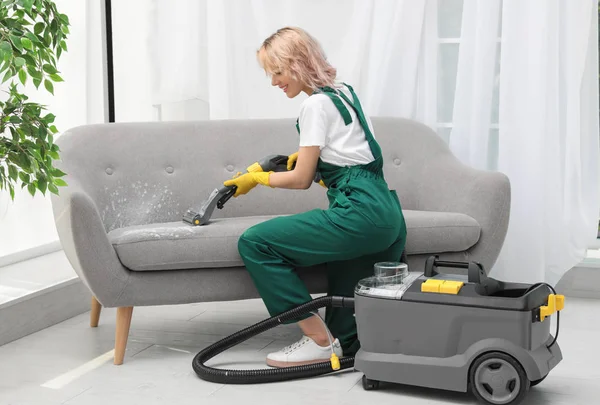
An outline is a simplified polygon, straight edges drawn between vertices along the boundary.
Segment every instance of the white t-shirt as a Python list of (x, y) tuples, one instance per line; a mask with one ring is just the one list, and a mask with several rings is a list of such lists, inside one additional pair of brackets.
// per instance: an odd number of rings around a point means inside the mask
[[(348, 110), (352, 118), (352, 122), (346, 126), (341, 114), (329, 96), (321, 93), (317, 93), (310, 96), (302, 103), (298, 121), (300, 128), (300, 147), (319, 146), (321, 150), (321, 159), (325, 162), (343, 167), (369, 163), (374, 160), (364, 132), (355, 111), (342, 98), (338, 96)], [(341, 87), (337, 89), (344, 92), (350, 101), (352, 96), (346, 87)], [(365, 113), (365, 118), (372, 134), (373, 128), (370, 119)]]

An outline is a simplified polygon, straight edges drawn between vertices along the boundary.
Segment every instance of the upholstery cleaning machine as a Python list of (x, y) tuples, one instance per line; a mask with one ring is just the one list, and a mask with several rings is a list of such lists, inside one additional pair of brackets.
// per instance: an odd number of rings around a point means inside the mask
[[(564, 296), (557, 295), (553, 287), (545, 283), (528, 284), (504, 282), (488, 277), (480, 263), (445, 261), (434, 255), (428, 259), (422, 272), (409, 271), (405, 264), (399, 263), (394, 272), (377, 274), (358, 282), (353, 297), (323, 296), (246, 328), (211, 345), (197, 354), (193, 360), (193, 369), (201, 379), (218, 383), (237, 384), (262, 383), (317, 376), (352, 368), (363, 373), (362, 382), (365, 391), (379, 388), (380, 382), (403, 384), (462, 392), (471, 392), (482, 404), (513, 405), (520, 403), (531, 387), (539, 384), (563, 358), (557, 340), (559, 329), (559, 312), (564, 306)], [(258, 334), (326, 306), (354, 309), (360, 346), (356, 355), (339, 358), (332, 352), (331, 360), (309, 365), (284, 368), (245, 370), (218, 369), (204, 365), (207, 361), (228, 349)], [(551, 316), (556, 312), (556, 334), (550, 334)], [(440, 269), (463, 269), (459, 271), (440, 271)]]

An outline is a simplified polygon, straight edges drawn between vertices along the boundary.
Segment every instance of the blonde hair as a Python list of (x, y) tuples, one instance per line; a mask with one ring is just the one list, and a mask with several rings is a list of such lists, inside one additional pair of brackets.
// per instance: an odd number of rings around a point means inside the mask
[(293, 27), (285, 27), (278, 30), (264, 41), (257, 53), (257, 57), (260, 65), (268, 74), (276, 74), (287, 73), (293, 78), (314, 89), (326, 86), (333, 87), (337, 72), (335, 68), (329, 64), (321, 46), (314, 38), (301, 28)]

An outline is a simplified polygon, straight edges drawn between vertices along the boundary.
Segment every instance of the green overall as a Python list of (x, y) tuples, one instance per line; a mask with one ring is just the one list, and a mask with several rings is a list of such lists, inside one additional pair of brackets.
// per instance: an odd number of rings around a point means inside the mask
[[(249, 228), (239, 239), (239, 252), (269, 312), (273, 316), (312, 300), (306, 287), (297, 274), (295, 268), (326, 264), (328, 283), (328, 295), (347, 296), (352, 297), (358, 280), (373, 275), (373, 264), (382, 261), (399, 261), (406, 242), (406, 227), (399, 200), (395, 191), (389, 189), (383, 174), (383, 162), (381, 149), (372, 134), (363, 113), (359, 100), (351, 87), (347, 86), (354, 100), (349, 100), (344, 93), (326, 87), (317, 91), (330, 97), (348, 125), (352, 119), (340, 96), (354, 109), (366, 136), (375, 160), (367, 164), (342, 167), (323, 162), (320, 158), (317, 168), (328, 190), (329, 209), (315, 209), (296, 215), (277, 217)], [(339, 339), (345, 356), (355, 354), (359, 347), (353, 310), (342, 308), (326, 308), (326, 322), (333, 336)]]

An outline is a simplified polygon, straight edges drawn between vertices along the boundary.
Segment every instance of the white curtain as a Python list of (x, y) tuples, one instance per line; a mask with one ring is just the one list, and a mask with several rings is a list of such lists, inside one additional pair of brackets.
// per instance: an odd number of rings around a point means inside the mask
[[(451, 128), (449, 144), (454, 153), (465, 163), (483, 170), (500, 170), (509, 176), (512, 187), (511, 219), (505, 245), (492, 274), (500, 279), (529, 282), (546, 281), (555, 284), (566, 271), (582, 260), (591, 241), (595, 238), (600, 204), (598, 186), (598, 105), (596, 0), (294, 0), (178, 0), (152, 0), (151, 63), (153, 67), (152, 102), (161, 111), (162, 119), (214, 119), (295, 117), (302, 98), (287, 100), (269, 82), (257, 64), (255, 54), (263, 39), (284, 25), (300, 25), (319, 39), (333, 64), (339, 68), (339, 77), (355, 86), (369, 114), (415, 118), (434, 128)], [(463, 5), (459, 38), (438, 38), (438, 19), (455, 17), (437, 14), (441, 6)], [(444, 81), (453, 67), (439, 66), (442, 42), (459, 46), (455, 86)], [(453, 100), (438, 105), (448, 88), (455, 90)], [(452, 110), (450, 124), (446, 112)]]
[(453, 126), (449, 143), (452, 150), (461, 160), (478, 169), (489, 169), (493, 151), (489, 151), (493, 94), (494, 90), (498, 42), (498, 32), (500, 20), (502, 0), (487, 0), (483, 2), (476, 0), (464, 0), (456, 86), (453, 109)]
[[(600, 203), (598, 196), (598, 65), (596, 0), (490, 0), (486, 1), (464, 0), (460, 49), (450, 146), (455, 154), (465, 163), (481, 169), (498, 170), (508, 175), (512, 190), (511, 216), (505, 244), (492, 274), (500, 279), (527, 282), (543, 281), (556, 284), (565, 272), (584, 259), (588, 247), (596, 237)], [(499, 109), (496, 123), (493, 118), (494, 108)], [(498, 100), (494, 100), (494, 90), (499, 94)]]
[(502, 33), (503, 37), (500, 86), (500, 107), (498, 168), (509, 176), (512, 182), (513, 200), (509, 230), (498, 270), (508, 279), (544, 280), (555, 284), (565, 272), (584, 258), (588, 246), (596, 236), (599, 210), (598, 185), (598, 91), (597, 0), (504, 0)]
[(366, 109), (372, 115), (414, 116), (435, 126), (435, 97), (425, 97), (432, 87), (422, 84), (436, 82), (435, 70), (418, 68), (435, 60), (435, 20), (426, 17), (426, 9), (435, 2), (428, 0), (339, 0), (319, 1), (242, 0), (210, 1), (182, 0), (175, 2), (168, 0), (153, 0), (152, 15), (156, 29), (151, 31), (150, 38), (153, 72), (153, 103), (161, 108), (163, 120), (180, 118), (176, 110), (173, 115), (165, 114), (164, 106), (188, 101), (197, 103), (199, 118), (222, 119), (279, 117), (293, 117), (297, 114), (301, 98), (286, 100), (279, 90), (271, 87), (270, 82), (256, 61), (256, 52), (263, 40), (279, 28), (288, 25), (301, 26), (320, 41), (333, 65), (338, 67), (339, 77), (353, 86), (360, 95)]

